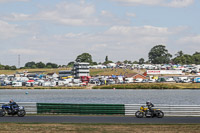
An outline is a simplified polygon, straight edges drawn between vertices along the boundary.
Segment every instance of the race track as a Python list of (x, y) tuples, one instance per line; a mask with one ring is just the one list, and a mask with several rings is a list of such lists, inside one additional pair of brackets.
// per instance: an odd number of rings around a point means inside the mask
[(10, 122), (23, 123), (124, 123), (142, 124), (185, 124), (200, 124), (200, 117), (173, 117), (155, 118), (139, 118), (128, 116), (29, 116), (21, 117), (13, 116), (15, 117), (10, 116), (6, 116), (4, 117), (0, 117), (0, 124), (1, 122), (5, 122), (10, 123)]

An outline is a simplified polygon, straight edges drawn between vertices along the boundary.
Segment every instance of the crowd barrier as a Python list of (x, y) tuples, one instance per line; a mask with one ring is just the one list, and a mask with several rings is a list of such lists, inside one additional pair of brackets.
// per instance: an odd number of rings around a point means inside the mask
[[(140, 106), (143, 106), (140, 104), (77, 104), (57, 103), (44, 103), (26, 102), (17, 102), (18, 105), (23, 106), (24, 106), (27, 113), (28, 114), (71, 114), (86, 115), (84, 114), (93, 115), (121, 115), (134, 116), (136, 111), (139, 110)], [(200, 105), (156, 105), (155, 109), (156, 108), (158, 108), (162, 110), (165, 114), (165, 116), (200, 116)], [(5, 103), (7, 102), (0, 102), (0, 106)]]

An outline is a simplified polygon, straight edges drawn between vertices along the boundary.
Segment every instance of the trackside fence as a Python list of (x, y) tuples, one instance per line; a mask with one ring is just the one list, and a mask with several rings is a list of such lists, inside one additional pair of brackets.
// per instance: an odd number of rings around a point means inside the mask
[[(37, 106), (36, 102), (18, 102), (16, 103), (20, 106), (24, 106), (25, 109), (27, 114), (37, 114)], [(8, 104), (8, 102), (0, 102), (0, 106), (1, 108), (2, 104)]]
[(70, 104), (52, 103), (37, 103), (37, 113), (41, 114), (42, 113), (49, 113), (66, 114), (99, 114), (104, 115), (102, 114), (111, 115), (116, 114), (125, 115), (125, 108), (123, 104)]
[[(160, 109), (164, 112), (165, 116), (200, 116), (200, 105), (154, 105), (157, 106), (153, 108), (158, 109)], [(139, 104), (125, 104), (125, 115), (135, 115), (135, 112), (140, 109), (140, 107), (143, 105)]]
[[(27, 113), (28, 114), (77, 114), (82, 115), (86, 114), (103, 115), (121, 115), (134, 116), (136, 111), (140, 109), (141, 104), (77, 104), (57, 103), (45, 103), (25, 102), (18, 102), (16, 103), (20, 106), (24, 106)], [(200, 116), (200, 105), (155, 105), (156, 107), (154, 108), (158, 108), (162, 110), (165, 114), (165, 116)], [(8, 102), (0, 102), (0, 106), (2, 106), (2, 104), (6, 104)]]

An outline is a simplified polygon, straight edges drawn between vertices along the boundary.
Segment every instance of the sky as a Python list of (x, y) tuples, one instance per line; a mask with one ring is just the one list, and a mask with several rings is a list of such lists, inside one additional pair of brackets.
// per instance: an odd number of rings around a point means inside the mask
[(141, 58), (148, 59), (148, 54), (152, 47), (156, 45), (165, 45), (167, 50), (174, 56), (177, 52), (181, 50), (186, 54), (192, 54), (200, 50), (200, 0), (0, 0), (0, 63), (3, 65), (14, 65), (19, 67), (18, 58), (20, 54), (20, 67), (24, 66), (24, 64), (30, 61), (40, 62), (41, 61), (45, 63), (49, 62), (56, 63), (59, 65), (67, 65), (70, 61), (74, 61), (79, 54), (88, 53), (92, 55), (93, 61), (100, 62), (104, 62), (106, 56), (114, 62), (128, 60), (137, 61)]

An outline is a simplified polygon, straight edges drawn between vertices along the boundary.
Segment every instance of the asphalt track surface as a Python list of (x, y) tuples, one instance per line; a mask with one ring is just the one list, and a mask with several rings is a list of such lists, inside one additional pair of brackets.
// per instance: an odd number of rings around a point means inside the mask
[(9, 123), (13, 123), (11, 122), (18, 123), (109, 123), (118, 124), (122, 123), (127, 124), (169, 124), (200, 124), (200, 117), (173, 117), (155, 118), (138, 118), (130, 116), (27, 116), (23, 117), (11, 116), (3, 116), (5, 117), (0, 117), (0, 123), (4, 122)]

